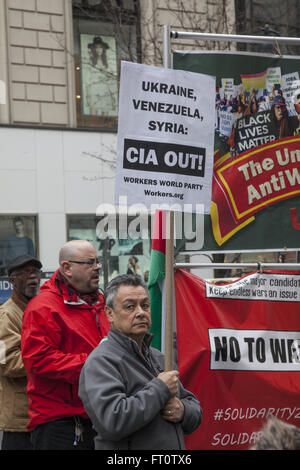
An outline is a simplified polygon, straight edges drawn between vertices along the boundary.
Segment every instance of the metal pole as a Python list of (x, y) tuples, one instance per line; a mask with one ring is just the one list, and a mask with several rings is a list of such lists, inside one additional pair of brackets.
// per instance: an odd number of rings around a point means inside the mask
[[(173, 339), (173, 309), (174, 311), (173, 298), (174, 272), (174, 213), (171, 211), (166, 211), (166, 241), (165, 278), (165, 371), (171, 370), (174, 368)], [(166, 68), (171, 68), (170, 33), (170, 26), (163, 26), (163, 66)]]
[(109, 239), (108, 237), (104, 240), (103, 247), (103, 274), (104, 278), (103, 281), (104, 287), (105, 289), (108, 283), (109, 271)]
[(163, 26), (163, 66), (166, 68), (171, 68), (171, 57), (170, 42), (171, 35), (170, 30), (170, 26)]
[(238, 35), (223, 34), (203, 33), (190, 32), (178, 31), (171, 31), (170, 35), (172, 39), (187, 39), (209, 41), (237, 42), (252, 43), (263, 43), (263, 44), (276, 42), (279, 44), (300, 45), (300, 38), (269, 36)]
[(173, 370), (174, 366), (173, 341), (173, 332), (174, 304), (173, 299), (174, 277), (174, 211), (166, 211), (166, 248), (165, 271), (165, 342), (165, 371)]
[(258, 269), (271, 269), (294, 270), (300, 270), (300, 264), (296, 263), (175, 263), (174, 266), (176, 268), (186, 268), (190, 269), (197, 268), (205, 268), (224, 269), (226, 268), (231, 269), (240, 268), (245, 269), (249, 268), (257, 270)]

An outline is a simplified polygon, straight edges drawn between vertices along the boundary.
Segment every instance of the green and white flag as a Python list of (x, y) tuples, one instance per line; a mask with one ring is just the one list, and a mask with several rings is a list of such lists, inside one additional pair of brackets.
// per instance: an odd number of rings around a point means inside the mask
[(148, 284), (151, 307), (151, 311), (152, 325), (150, 331), (154, 336), (152, 343), (152, 346), (164, 352), (164, 306), (165, 270), (165, 258), (166, 248), (165, 227), (166, 211), (156, 210), (155, 215), (153, 229), (152, 246)]

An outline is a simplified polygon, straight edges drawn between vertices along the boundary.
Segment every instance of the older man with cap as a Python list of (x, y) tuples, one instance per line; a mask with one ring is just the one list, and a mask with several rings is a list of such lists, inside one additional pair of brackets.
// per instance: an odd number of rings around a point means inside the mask
[(0, 344), (2, 353), (0, 363), (0, 379), (2, 390), (0, 402), (0, 429), (3, 430), (2, 450), (31, 450), (30, 435), (26, 427), (28, 420), (28, 401), (26, 393), (27, 378), (21, 355), (21, 334), (23, 313), (30, 300), (37, 294), (40, 282), (42, 265), (40, 261), (27, 254), (16, 257), (8, 264), (7, 268), (10, 281), (13, 286), (12, 297), (0, 307)]
[(22, 356), (28, 376), (29, 419), (28, 430), (32, 432), (31, 438), (35, 450), (86, 450), (94, 448), (94, 431), (78, 394), (78, 386), (79, 376), (83, 365), (88, 356), (108, 332), (109, 326), (104, 310), (104, 297), (99, 291), (99, 272), (101, 267), (95, 247), (85, 240), (73, 240), (65, 244), (61, 249), (59, 255), (60, 268), (42, 286), (39, 294), (30, 304), (24, 313), (22, 335)]

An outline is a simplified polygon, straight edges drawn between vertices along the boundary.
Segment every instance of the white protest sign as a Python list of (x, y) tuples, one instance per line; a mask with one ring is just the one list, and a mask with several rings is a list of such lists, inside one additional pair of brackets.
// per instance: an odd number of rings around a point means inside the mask
[(231, 99), (235, 94), (235, 90), (236, 88), (234, 84), (234, 79), (232, 78), (222, 78), (221, 80), (223, 92), (224, 92), (224, 96), (228, 99)]
[(299, 75), (298, 71), (293, 73), (287, 74), (282, 76), (283, 85), (282, 86), (283, 95), (286, 101), (287, 106), (289, 113), (289, 115), (298, 115), (294, 106), (296, 102), (296, 98), (300, 93), (300, 84)]
[(267, 73), (266, 82), (268, 91), (272, 91), (274, 85), (280, 85), (281, 83), (281, 69), (282, 68), (278, 67), (267, 68)]
[(296, 70), (295, 72), (287, 74), (282, 75), (282, 89), (285, 99), (288, 99), (292, 97), (293, 91), (295, 87), (295, 82), (298, 83), (299, 81), (299, 74)]
[(283, 275), (279, 274), (259, 273), (258, 272), (246, 276), (234, 282), (223, 285), (215, 285), (206, 281), (206, 297), (209, 298), (235, 299), (246, 300), (268, 300), (284, 302), (300, 302), (300, 280), (298, 275), (288, 274)]
[(251, 330), (239, 330), (220, 328), (209, 329), (209, 336), (211, 351), (211, 361), (210, 366), (211, 370), (240, 370), (283, 371), (300, 371), (300, 333), (293, 331)]
[(127, 205), (142, 203), (148, 208), (152, 208), (155, 204), (165, 203), (171, 206), (177, 205), (182, 211), (187, 204), (203, 204), (205, 213), (210, 213), (215, 117), (215, 77), (189, 72), (155, 67), (127, 62), (122, 62), (119, 107), (116, 195), (116, 204), (122, 197), (127, 196)]
[(221, 134), (230, 137), (232, 130), (233, 125), (236, 118), (234, 113), (232, 113), (224, 111), (219, 111), (220, 121), (219, 129), (220, 133)]

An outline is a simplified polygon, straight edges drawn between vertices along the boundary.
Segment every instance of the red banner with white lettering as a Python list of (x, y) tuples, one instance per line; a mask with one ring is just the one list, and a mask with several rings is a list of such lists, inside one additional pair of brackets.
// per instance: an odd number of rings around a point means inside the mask
[(179, 372), (183, 385), (197, 396), (203, 409), (203, 422), (196, 431), (186, 438), (187, 449), (244, 450), (251, 448), (265, 421), (271, 414), (288, 423), (300, 426), (300, 283), (300, 271), (271, 271), (251, 273), (234, 282), (219, 285), (211, 282), (207, 282), (188, 272), (178, 269), (175, 275), (176, 306)]

